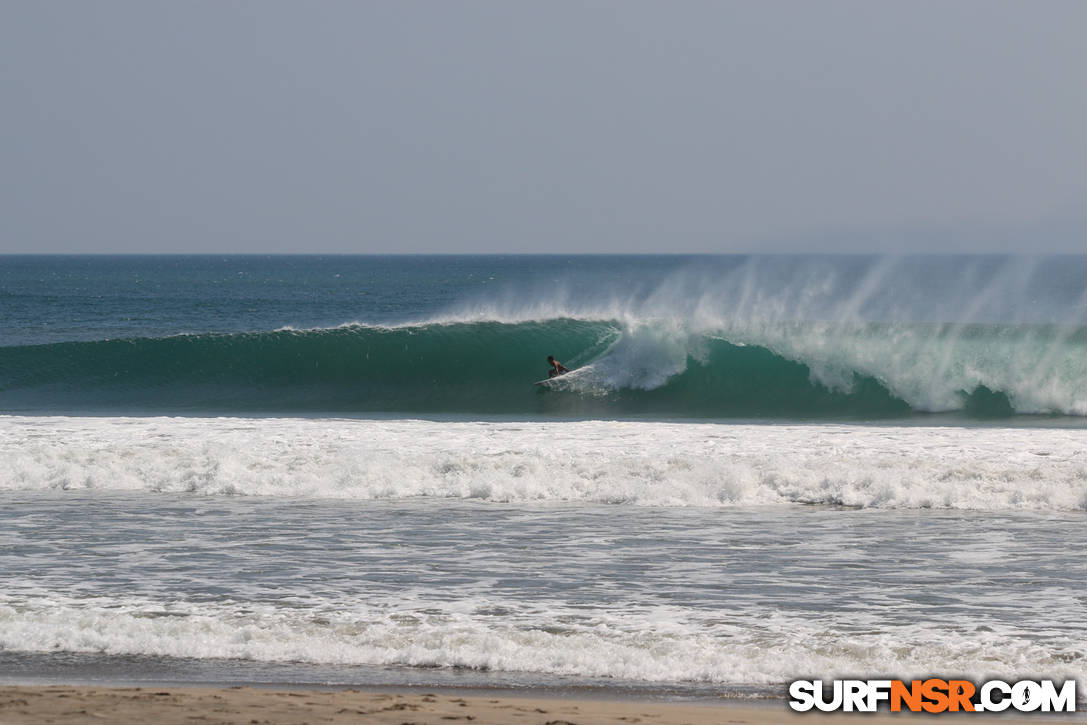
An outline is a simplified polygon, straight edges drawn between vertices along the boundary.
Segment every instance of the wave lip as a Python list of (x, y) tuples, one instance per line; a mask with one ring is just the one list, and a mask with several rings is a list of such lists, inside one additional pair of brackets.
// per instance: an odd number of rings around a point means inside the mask
[(1080, 429), (948, 428), (838, 425), (729, 425), (635, 422), (487, 423), (380, 420), (0, 417), (0, 454), (7, 463), (0, 473), (0, 491), (100, 490), (384, 500), (424, 497), (492, 501), (712, 507), (821, 505), (890, 509), (945, 509), (1005, 511), (1071, 511), (1087, 509), (1087, 458)]
[[(894, 418), (922, 412), (957, 411), (976, 418), (1020, 414), (1087, 415), (1087, 331), (1045, 327), (792, 323), (700, 327), (693, 322), (666, 318), (611, 320), (565, 318), (524, 322), (442, 322), (390, 327), (355, 324), (328, 329), (177, 335), (170, 337), (59, 343), (0, 348), (0, 408), (8, 411), (271, 412), (346, 412), (506, 414), (577, 417), (645, 416), (690, 417)], [(542, 387), (531, 384), (545, 376), (548, 353), (577, 371)]]

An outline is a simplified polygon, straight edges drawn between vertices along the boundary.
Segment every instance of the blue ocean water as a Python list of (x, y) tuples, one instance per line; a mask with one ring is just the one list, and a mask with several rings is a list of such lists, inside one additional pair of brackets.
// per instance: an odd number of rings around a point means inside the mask
[[(1079, 416), (1087, 412), (1086, 257), (526, 257), (7, 257), (0, 266), (4, 329), (0, 344), (0, 409), (11, 411), (140, 412), (508, 414), (531, 416), (902, 418), (912, 414), (955, 411), (975, 417), (1039, 414)], [(550, 353), (577, 370), (543, 389), (526, 384), (544, 378)]]
[[(0, 680), (282, 682), (603, 688), (700, 696), (776, 696), (796, 676), (1087, 677), (1087, 567), (1081, 557), (1087, 494), (1087, 257), (166, 257), (0, 257)], [(548, 353), (575, 370), (542, 387)]]

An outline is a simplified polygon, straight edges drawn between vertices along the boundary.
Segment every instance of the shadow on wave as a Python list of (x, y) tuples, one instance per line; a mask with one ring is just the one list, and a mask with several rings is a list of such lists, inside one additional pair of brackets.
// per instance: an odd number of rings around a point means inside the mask
[[(190, 335), (0, 348), (0, 408), (9, 411), (98, 411), (284, 413), (446, 413), (608, 417), (615, 416), (849, 418), (892, 418), (910, 415), (914, 410), (874, 377), (854, 373), (846, 390), (835, 390), (813, 379), (808, 366), (756, 345), (736, 345), (722, 339), (700, 338), (697, 358), (680, 350), (677, 372), (656, 386), (533, 386), (546, 372), (546, 354), (553, 354), (571, 366), (602, 366), (624, 332), (616, 322), (563, 319), (512, 324), (492, 322), (437, 324), (392, 328), (353, 326), (322, 330)], [(974, 416), (1010, 415), (1013, 411), (1005, 393), (982, 388), (963, 392), (963, 410)]]

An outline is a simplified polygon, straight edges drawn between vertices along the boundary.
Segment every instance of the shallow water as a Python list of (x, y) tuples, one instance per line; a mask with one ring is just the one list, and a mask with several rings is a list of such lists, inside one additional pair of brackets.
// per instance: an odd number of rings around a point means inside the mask
[[(5, 487), (0, 514), (0, 647), (21, 653), (22, 671), (46, 675), (51, 666), (30, 653), (67, 652), (93, 658), (153, 658), (158, 669), (190, 678), (194, 662), (246, 663), (241, 670), (321, 680), (379, 682), (394, 668), (442, 668), (443, 675), (419, 674), (421, 681), (441, 684), (450, 671), (477, 673), (452, 679), (470, 685), (593, 686), (605, 681), (623, 687), (729, 693), (776, 692), (784, 681), (814, 673), (910, 676), (936, 672), (976, 678), (1050, 675), (1083, 679), (1087, 580), (1081, 509), (1015, 492), (1014, 457), (989, 481), (945, 463), (946, 504), (975, 500), (972, 510), (938, 509), (903, 495), (869, 499), (867, 508), (804, 504), (780, 498), (783, 460), (764, 474), (779, 498), (758, 506), (683, 492), (672, 475), (643, 477), (637, 495), (613, 504), (602, 458), (632, 454), (587, 441), (579, 464), (571, 453), (559, 463), (580, 468), (580, 489), (538, 460), (529, 486), (525, 469), (455, 470), (435, 462), (434, 480), (420, 489), (416, 471), (382, 469), (382, 489), (364, 485), (365, 465), (352, 466), (333, 490), (306, 491), (306, 479), (291, 480), (291, 464), (312, 472), (319, 444), (291, 442), (286, 430), (344, 426), (366, 441), (368, 427), (407, 427), (398, 452), (408, 460), (425, 460), (424, 446), (442, 446), (414, 422), (204, 420), (203, 457), (215, 456), (216, 427), (245, 429), (253, 441), (279, 446), (285, 461), (248, 462), (283, 488), (246, 491), (229, 469), (234, 491), (226, 494), (208, 477), (203, 488), (146, 487), (132, 491), (124, 477), (95, 479), (93, 488)], [(887, 450), (849, 453), (846, 436), (837, 462), (885, 467), (911, 444), (925, 448), (924, 459), (956, 455), (968, 467), (966, 440), (980, 448), (1007, 442), (1008, 430), (900, 428), (883, 431)], [(682, 435), (701, 443), (711, 431), (785, 448), (774, 436), (826, 436), (822, 427), (623, 424), (674, 448)], [(70, 419), (47, 428), (66, 429), (73, 448), (54, 452), (78, 466), (78, 425), (95, 430), (99, 458), (133, 452), (126, 464), (139, 471), (141, 452), (110, 443), (105, 429), (137, 429), (151, 441), (171, 436), (168, 420)], [(1081, 454), (1081, 431), (1026, 430), (1013, 434), (1049, 448), (1019, 471), (1026, 481), (1051, 480)], [(498, 448), (520, 439), (524, 424), (440, 424), (481, 462), (501, 456), (470, 444), (479, 435)], [(812, 460), (795, 450), (798, 477), (811, 477)], [(182, 450), (189, 419), (180, 419), (173, 445)], [(155, 452), (178, 468), (178, 455)], [(471, 475), (491, 476), (474, 489)]]
[[(942, 676), (1087, 679), (1085, 515), (1087, 495), (1087, 257), (0, 257), (0, 412), (0, 448), (0, 680), (252, 682), (583, 688), (677, 696), (776, 695), (793, 678)], [(544, 375), (547, 353), (578, 369), (545, 388), (531, 385)]]

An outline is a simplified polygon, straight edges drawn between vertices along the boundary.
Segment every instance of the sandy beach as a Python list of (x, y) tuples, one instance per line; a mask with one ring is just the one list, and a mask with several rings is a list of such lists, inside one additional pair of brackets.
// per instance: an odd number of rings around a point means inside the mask
[[(785, 703), (756, 706), (732, 703), (682, 703), (568, 698), (461, 695), (456, 691), (438, 690), (428, 693), (396, 693), (350, 690), (277, 690), (237, 687), (227, 689), (206, 687), (119, 688), (109, 687), (52, 685), (48, 686), (0, 686), (0, 724), (9, 725), (48, 723), (154, 723), (164, 725), (201, 723), (252, 725), (289, 725), (307, 723), (374, 723), (394, 725), (446, 725), (460, 720), (478, 725), (576, 725), (652, 723), (656, 725), (698, 725), (716, 723), (763, 725), (785, 721), (813, 720), (821, 723), (892, 722), (910, 718), (910, 714), (799, 714), (789, 711)], [(1035, 719), (970, 717), (970, 723), (992, 723), (1039, 722)]]

